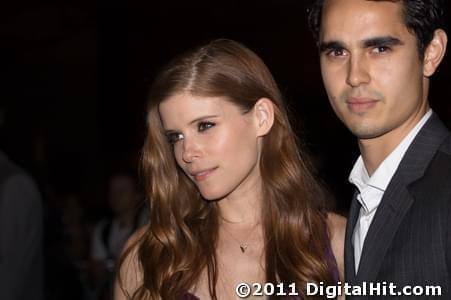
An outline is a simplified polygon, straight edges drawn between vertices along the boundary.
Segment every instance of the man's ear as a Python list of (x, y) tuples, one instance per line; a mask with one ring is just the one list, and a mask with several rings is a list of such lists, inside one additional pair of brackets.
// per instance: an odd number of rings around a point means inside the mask
[(263, 136), (267, 134), (273, 126), (274, 120), (274, 103), (267, 98), (261, 98), (255, 103), (254, 108), (254, 116), (256, 124), (257, 136)]
[(427, 47), (425, 51), (423, 69), (423, 74), (425, 77), (429, 77), (433, 75), (436, 70), (441, 62), (445, 54), (447, 45), (447, 35), (445, 31), (441, 29), (437, 29), (434, 33), (433, 38)]

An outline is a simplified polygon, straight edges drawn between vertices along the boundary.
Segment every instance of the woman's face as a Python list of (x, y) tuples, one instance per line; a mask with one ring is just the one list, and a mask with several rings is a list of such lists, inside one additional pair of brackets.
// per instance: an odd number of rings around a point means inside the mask
[(165, 100), (159, 106), (159, 111), (168, 142), (172, 144), (176, 161), (185, 173), (195, 184), (204, 198), (210, 200), (220, 199), (231, 196), (245, 196), (256, 191), (260, 186), (259, 160), (260, 152), (257, 115), (254, 110), (244, 113), (242, 109), (235, 104), (220, 97), (207, 97), (197, 96), (185, 93), (180, 93)]

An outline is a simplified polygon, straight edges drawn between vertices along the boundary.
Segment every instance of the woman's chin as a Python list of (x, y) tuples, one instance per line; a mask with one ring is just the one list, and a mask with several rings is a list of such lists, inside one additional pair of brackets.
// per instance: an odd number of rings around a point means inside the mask
[(222, 192), (217, 191), (205, 190), (199, 190), (200, 193), (204, 200), (205, 199), (207, 201), (216, 201), (220, 200), (226, 196), (226, 194)]

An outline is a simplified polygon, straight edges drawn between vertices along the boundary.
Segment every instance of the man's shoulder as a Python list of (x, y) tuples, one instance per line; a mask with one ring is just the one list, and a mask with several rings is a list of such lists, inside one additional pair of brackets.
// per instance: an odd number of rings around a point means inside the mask
[(410, 172), (413, 170), (419, 173), (419, 178), (438, 177), (442, 177), (445, 175), (451, 176), (451, 132), (437, 116), (433, 114), (428, 121), (420, 131), (407, 152), (406, 155), (409, 159), (402, 159), (400, 166), (408, 164), (409, 166), (407, 170)]
[[(451, 177), (451, 132), (450, 132), (438, 149), (437, 152), (433, 158), (430, 165), (431, 168), (443, 170), (444, 174), (443, 175), (447, 174)], [(448, 180), (451, 178), (447, 177), (446, 179)]]
[(449, 184), (451, 177), (451, 133), (449, 133), (437, 150), (427, 166), (422, 177), (412, 185), (412, 191), (418, 192), (422, 191), (429, 200), (431, 195), (435, 195), (434, 199), (449, 199), (451, 196), (451, 185)]
[(447, 137), (446, 137), (444, 141), (441, 145), (439, 149), (440, 152), (444, 153), (444, 154), (449, 156), (451, 160), (451, 133), (450, 131)]

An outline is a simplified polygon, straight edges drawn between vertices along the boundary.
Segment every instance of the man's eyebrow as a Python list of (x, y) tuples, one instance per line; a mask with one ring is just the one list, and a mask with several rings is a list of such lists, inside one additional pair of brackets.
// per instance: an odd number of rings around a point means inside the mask
[(405, 44), (399, 39), (391, 36), (385, 36), (381, 37), (377, 37), (363, 40), (362, 42), (363, 48), (377, 47), (380, 46), (394, 46), (401, 45)]
[(346, 47), (341, 42), (337, 41), (327, 41), (325, 42), (320, 42), (319, 45), (319, 51), (322, 52), (332, 49), (342, 49)]
[[(391, 46), (404, 45), (404, 44), (400, 39), (390, 36), (384, 36), (380, 37), (377, 37), (366, 39), (361, 42), (363, 48), (366, 48), (382, 46)], [(345, 49), (346, 47), (345, 46), (342, 42), (338, 41), (325, 41), (327, 42), (323, 42), (319, 43), (319, 51), (322, 52), (332, 49)]]

